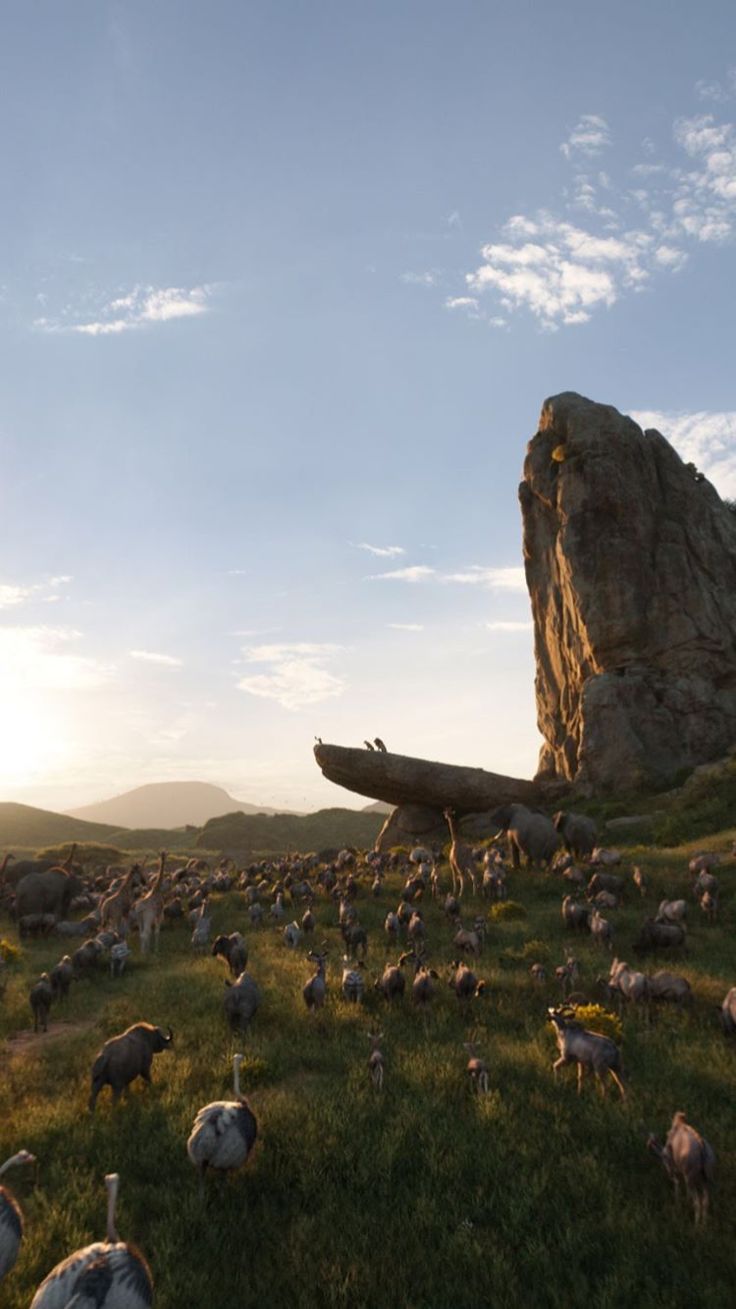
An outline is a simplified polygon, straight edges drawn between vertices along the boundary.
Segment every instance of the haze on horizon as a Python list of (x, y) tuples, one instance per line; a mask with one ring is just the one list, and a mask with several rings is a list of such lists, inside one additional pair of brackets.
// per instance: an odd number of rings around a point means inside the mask
[(244, 801), (300, 810), (365, 802), (323, 781), (312, 759), (313, 736), (353, 745), (379, 734), (392, 750), (530, 776), (537, 765), (533, 655), (516, 494), (525, 447), (545, 396), (572, 388), (656, 426), (728, 496), (736, 496), (736, 438), (731, 291), (736, 271), (736, 79), (733, 5), (622, 4), (606, 10), (575, 0), (548, 4), (324, 4), (91, 2), (42, 9), (15, 2), (6, 7), (3, 60), (5, 195), (1, 224), (3, 547), (0, 571), (0, 798), (67, 810), (156, 780), (213, 781)]

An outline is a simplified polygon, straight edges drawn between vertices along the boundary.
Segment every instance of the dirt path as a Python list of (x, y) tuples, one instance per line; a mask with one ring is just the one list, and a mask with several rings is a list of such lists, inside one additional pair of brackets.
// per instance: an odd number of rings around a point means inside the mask
[(94, 1019), (71, 1021), (62, 1020), (50, 1024), (47, 1032), (36, 1033), (31, 1029), (24, 1029), (13, 1034), (0, 1049), (0, 1054), (11, 1057), (24, 1053), (34, 1047), (39, 1048), (62, 1038), (72, 1036), (89, 1030), (94, 1024)]

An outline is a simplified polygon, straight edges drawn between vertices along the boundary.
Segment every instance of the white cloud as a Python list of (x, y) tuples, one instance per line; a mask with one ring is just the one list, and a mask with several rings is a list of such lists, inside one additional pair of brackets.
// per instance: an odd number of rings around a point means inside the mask
[(183, 666), (183, 662), (181, 658), (176, 657), (163, 653), (141, 650), (131, 650), (129, 653), (130, 657), (134, 659), (151, 663), (162, 666), (174, 668), (179, 668)]
[(661, 432), (670, 442), (685, 462), (692, 462), (707, 475), (721, 495), (728, 498), (736, 498), (736, 411), (700, 411), (696, 412), (634, 411), (631, 416), (645, 429), (653, 428)]
[(81, 639), (82, 633), (69, 628), (55, 628), (44, 626), (0, 626), (0, 681), (4, 693), (14, 690), (30, 689), (39, 690), (80, 690), (96, 687), (108, 682), (114, 669), (92, 658), (69, 652), (69, 645)]
[(72, 581), (71, 576), (67, 575), (50, 577), (44, 582), (27, 584), (9, 583), (0, 583), (0, 609), (14, 607), (35, 601), (50, 602), (58, 601), (60, 597), (53, 593), (54, 589)]
[(424, 625), (415, 623), (390, 623), (386, 625), (391, 629), (400, 631), (417, 632), (424, 631)]
[(418, 285), (428, 287), (434, 287), (437, 283), (438, 273), (432, 270), (418, 273), (414, 272), (404, 272), (401, 276), (401, 281), (410, 285)]
[(384, 546), (375, 546), (364, 542), (356, 544), (356, 548), (369, 552), (372, 555), (378, 557), (393, 557), (401, 555), (405, 553), (405, 548), (396, 545)]
[[(629, 166), (626, 174), (637, 178), (637, 186), (617, 188), (608, 171), (578, 169), (563, 192), (568, 210), (583, 213), (582, 222), (573, 223), (546, 209), (534, 215), (515, 214), (481, 250), (483, 262), (465, 276), (465, 293), (447, 296), (444, 305), (486, 319), (482, 299), (491, 296), (502, 320), (511, 313), (529, 312), (546, 331), (588, 322), (596, 311), (614, 306), (624, 295), (643, 291), (654, 277), (680, 272), (697, 245), (722, 243), (736, 234), (736, 123), (718, 121), (711, 113), (676, 120), (673, 126), (674, 145), (681, 155), (666, 162), (652, 157), (656, 146), (649, 139), (641, 144), (647, 159)], [(573, 163), (590, 159), (611, 140), (607, 123), (595, 115), (583, 116), (562, 149)]]
[(523, 567), (489, 567), (478, 565), (471, 565), (467, 569), (455, 573), (443, 574), (440, 580), (447, 583), (478, 585), (493, 589), (526, 591), (526, 581)]
[(484, 625), (487, 630), (497, 632), (512, 633), (531, 630), (533, 626), (532, 621), (491, 621)]
[(698, 80), (695, 84), (695, 91), (700, 99), (718, 103), (724, 103), (733, 98), (736, 93), (736, 67), (728, 70), (725, 82), (721, 82), (717, 80), (709, 81), (705, 79)]
[(207, 312), (213, 288), (205, 284), (193, 288), (137, 286), (126, 295), (119, 296), (101, 305), (97, 319), (89, 321), (69, 321), (70, 313), (66, 309), (60, 319), (38, 318), (33, 325), (46, 332), (68, 331), (92, 337), (115, 335), (147, 326), (200, 315)]
[(253, 696), (275, 700), (288, 710), (295, 710), (343, 694), (347, 684), (342, 678), (329, 671), (325, 664), (343, 650), (339, 645), (324, 643), (286, 643), (246, 647), (243, 652), (247, 663), (268, 665), (267, 671), (245, 677), (237, 682), (237, 688)]
[(571, 160), (578, 156), (589, 158), (596, 156), (604, 149), (611, 144), (611, 131), (605, 119), (598, 115), (592, 114), (583, 114), (565, 142), (561, 144), (560, 149), (567, 159)]
[(436, 575), (436, 570), (430, 566), (420, 565), (415, 565), (370, 576), (367, 580), (387, 580), (402, 581), (414, 584), (425, 581)]

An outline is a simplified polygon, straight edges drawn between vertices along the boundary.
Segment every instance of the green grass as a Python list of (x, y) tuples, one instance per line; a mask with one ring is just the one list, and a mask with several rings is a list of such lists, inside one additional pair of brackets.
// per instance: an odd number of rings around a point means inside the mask
[[(572, 949), (582, 965), (580, 988), (595, 1001), (595, 976), (607, 970), (608, 956), (561, 926), (559, 880), (525, 872), (510, 875), (509, 895), (526, 909), (526, 918), (490, 920), (485, 951), (475, 970), (488, 981), (488, 993), (464, 1014), (444, 981), (453, 933), (437, 906), (424, 902), (432, 961), (444, 977), (432, 1011), (424, 1016), (406, 1001), (390, 1011), (372, 989), (359, 1009), (339, 999), (339, 948), (334, 905), (318, 901), (316, 940), (329, 939), (329, 1005), (317, 1018), (307, 1015), (299, 992), (310, 971), (302, 950), (290, 955), (273, 928), (249, 931), (241, 894), (216, 897), (215, 929), (244, 929), (265, 1001), (246, 1038), (231, 1036), (221, 1010), (225, 968), (211, 957), (193, 959), (184, 925), (163, 932), (160, 958), (134, 962), (125, 978), (113, 983), (105, 974), (74, 985), (68, 1002), (51, 1013), (71, 1025), (63, 1040), (30, 1042), (19, 1055), (0, 1047), (0, 1156), (25, 1146), (39, 1157), (36, 1181), (22, 1168), (6, 1178), (26, 1210), (26, 1235), (18, 1265), (2, 1287), (6, 1309), (25, 1309), (39, 1280), (70, 1250), (104, 1236), (104, 1172), (121, 1172), (119, 1231), (145, 1251), (154, 1273), (157, 1309), (223, 1309), (227, 1306), (350, 1306), (354, 1309), (516, 1309), (520, 1306), (726, 1309), (734, 1300), (732, 1221), (736, 1196), (733, 1113), (736, 1051), (721, 1034), (715, 1007), (736, 979), (736, 901), (729, 892), (736, 864), (721, 869), (724, 905), (718, 926), (707, 925), (692, 906), (689, 954), (680, 962), (651, 958), (646, 968), (673, 967), (689, 978), (697, 997), (692, 1015), (663, 1011), (649, 1028), (637, 1014), (625, 1014), (622, 1050), (630, 1096), (622, 1105), (613, 1087), (604, 1101), (588, 1084), (578, 1099), (572, 1069), (555, 1086), (550, 1068), (557, 1052), (544, 1008), (559, 997), (554, 982), (538, 988), (527, 975), (530, 963), (543, 958), (550, 974)], [(259, 1143), (245, 1170), (226, 1180), (213, 1179), (204, 1205), (184, 1147), (197, 1108), (231, 1092), (231, 1054), (245, 1050), (243, 1084), (259, 1121)], [(684, 1109), (718, 1153), (719, 1175), (709, 1227), (696, 1233), (684, 1201), (676, 1204), (662, 1169), (643, 1147), (647, 1130), (664, 1133), (676, 1109)], [(117, 1109), (104, 1091), (93, 1119), (86, 1114), (90, 1063), (103, 1040), (141, 1018), (175, 1028), (175, 1048), (155, 1058), (151, 1089), (139, 1082)], [(630, 947), (639, 922), (663, 896), (684, 894), (688, 851), (636, 850), (653, 886), (649, 899), (613, 912), (619, 956), (635, 962)], [(28, 986), (64, 952), (55, 942), (24, 944), (0, 1006), (0, 1039), (29, 1026)], [(383, 967), (382, 918), (398, 901), (399, 878), (389, 876), (382, 900), (363, 894), (357, 903), (370, 933), (369, 974)], [(491, 1093), (475, 1099), (466, 1084), (464, 1040), (475, 1039), (490, 1066)], [(380, 1096), (368, 1084), (368, 1031), (383, 1031), (387, 1082)], [(14, 929), (2, 920), (0, 934), (16, 942)]]

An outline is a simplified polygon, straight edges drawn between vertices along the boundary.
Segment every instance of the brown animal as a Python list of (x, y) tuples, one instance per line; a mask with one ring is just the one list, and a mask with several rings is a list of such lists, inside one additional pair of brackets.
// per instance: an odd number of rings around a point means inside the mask
[(151, 1080), (150, 1073), (153, 1055), (170, 1047), (173, 1041), (173, 1031), (168, 1028), (168, 1036), (161, 1028), (142, 1022), (130, 1027), (123, 1033), (108, 1040), (98, 1054), (92, 1068), (92, 1081), (88, 1112), (94, 1112), (97, 1097), (105, 1085), (111, 1086), (114, 1104), (118, 1101), (123, 1090), (138, 1077), (150, 1084)]
[(456, 812), (449, 808), (444, 811), (444, 816), (447, 822), (451, 839), (451, 843), (448, 857), (453, 878), (452, 890), (459, 900), (463, 896), (465, 885), (465, 876), (469, 878), (474, 894), (477, 890), (476, 880), (477, 871), (471, 847), (463, 842), (460, 836), (456, 821)]
[(648, 1139), (648, 1147), (660, 1160), (677, 1193), (679, 1182), (684, 1181), (687, 1194), (693, 1205), (696, 1226), (702, 1225), (707, 1218), (709, 1203), (709, 1184), (714, 1180), (716, 1157), (711, 1145), (687, 1122), (685, 1113), (678, 1110), (673, 1119), (663, 1148), (652, 1134)]
[(150, 890), (135, 904), (133, 912), (140, 936), (141, 953), (147, 953), (150, 945), (152, 933), (154, 936), (154, 949), (158, 950), (160, 930), (164, 915), (164, 896), (162, 885), (167, 854), (163, 849), (160, 853), (160, 866)]

